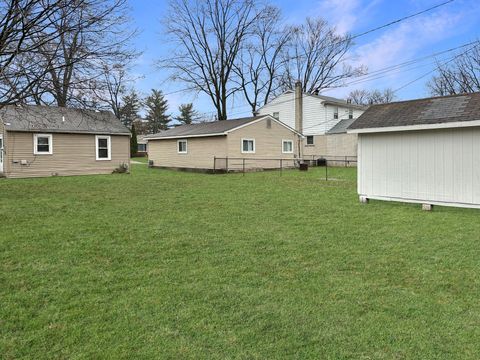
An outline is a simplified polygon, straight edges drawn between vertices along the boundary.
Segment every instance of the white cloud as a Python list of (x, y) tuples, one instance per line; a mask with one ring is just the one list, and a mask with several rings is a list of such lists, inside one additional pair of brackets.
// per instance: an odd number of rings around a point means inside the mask
[(317, 15), (325, 19), (332, 25), (336, 27), (338, 33), (343, 34), (352, 32), (357, 27), (364, 24), (365, 22), (369, 20), (369, 16), (377, 4), (379, 4), (380, 0), (370, 1), (367, 6), (360, 0), (324, 0), (319, 2), (319, 5), (317, 9)]
[[(465, 20), (465, 14), (461, 12), (454, 13), (444, 11), (410, 20), (389, 28), (380, 36), (370, 42), (358, 46), (353, 50), (354, 66), (363, 65), (367, 66), (369, 72), (381, 69), (445, 49), (445, 47), (437, 47), (441, 42), (458, 34), (459, 25)], [(393, 71), (384, 77), (333, 91), (328, 93), (329, 95), (345, 97), (352, 90), (358, 88), (364, 88), (368, 89), (389, 87), (396, 88), (408, 81), (432, 69), (431, 65), (407, 72), (404, 68), (397, 71)]]

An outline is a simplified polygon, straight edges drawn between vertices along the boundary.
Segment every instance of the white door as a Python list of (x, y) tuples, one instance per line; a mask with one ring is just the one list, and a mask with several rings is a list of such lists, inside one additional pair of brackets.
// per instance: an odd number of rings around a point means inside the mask
[(3, 144), (3, 135), (0, 134), (0, 173), (3, 173), (3, 161), (4, 157)]

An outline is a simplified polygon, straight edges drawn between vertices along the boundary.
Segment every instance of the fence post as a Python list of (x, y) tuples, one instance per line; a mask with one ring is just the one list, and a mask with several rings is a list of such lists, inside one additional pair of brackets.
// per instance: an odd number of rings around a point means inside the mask
[(228, 155), (226, 158), (226, 173), (228, 173)]
[(345, 167), (347, 167), (347, 163), (348, 159), (347, 161), (347, 156), (345, 156)]
[(326, 159), (325, 164), (325, 180), (328, 181), (328, 162)]
[(245, 176), (245, 158), (242, 159), (243, 171), (243, 176)]
[(280, 159), (280, 176), (282, 176), (283, 168), (283, 159)]
[(216, 174), (216, 156), (214, 156), (214, 160), (213, 173)]

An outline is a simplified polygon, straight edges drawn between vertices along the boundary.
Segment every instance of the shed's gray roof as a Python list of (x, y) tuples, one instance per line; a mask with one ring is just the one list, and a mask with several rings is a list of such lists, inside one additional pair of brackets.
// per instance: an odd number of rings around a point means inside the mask
[(350, 130), (389, 127), (396, 127), (418, 125), (425, 125), (469, 121), (480, 120), (480, 93), (466, 94), (429, 98), (398, 102), (370, 106), (349, 128)]
[(265, 115), (262, 116), (243, 118), (205, 123), (185, 125), (179, 126), (162, 132), (157, 134), (146, 136), (147, 139), (156, 138), (154, 139), (177, 137), (197, 136), (206, 135), (220, 135), (228, 131), (253, 121), (266, 117)]
[(98, 111), (79, 109), (48, 106), (26, 105), (17, 106), (11, 105), (0, 109), (0, 119), (6, 124), (5, 129), (9, 131), (38, 132), (73, 133), (110, 134), (121, 134), (130, 135), (130, 131), (109, 111)]
[(342, 119), (334, 126), (329, 130), (328, 129), (327, 134), (339, 134), (346, 133), (348, 128), (355, 120), (356, 119)]

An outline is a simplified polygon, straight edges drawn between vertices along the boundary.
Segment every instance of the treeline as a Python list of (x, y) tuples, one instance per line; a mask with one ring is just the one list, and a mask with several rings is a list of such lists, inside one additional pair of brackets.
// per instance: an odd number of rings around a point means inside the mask
[(152, 89), (149, 95), (144, 98), (138, 95), (137, 91), (132, 90), (121, 98), (121, 104), (119, 108), (118, 116), (124, 125), (133, 130), (139, 135), (154, 134), (173, 126), (190, 124), (200, 122), (208, 121), (205, 117), (201, 116), (193, 107), (193, 103), (180, 104), (177, 115), (172, 115), (169, 111), (168, 101), (161, 90)]

